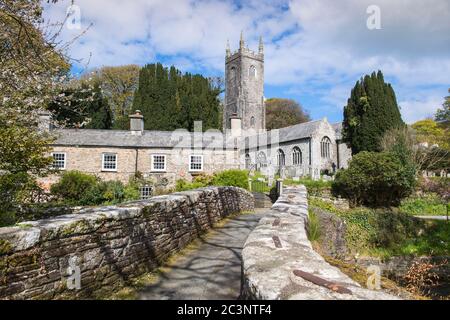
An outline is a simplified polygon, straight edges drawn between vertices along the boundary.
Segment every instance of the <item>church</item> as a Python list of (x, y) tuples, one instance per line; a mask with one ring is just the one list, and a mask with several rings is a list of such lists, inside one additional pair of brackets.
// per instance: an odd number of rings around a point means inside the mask
[[(241, 34), (239, 49), (232, 53), (229, 42), (226, 49), (225, 68), (225, 91), (223, 131), (215, 130), (204, 132), (199, 122), (194, 133), (181, 130), (170, 132), (144, 130), (144, 118), (139, 111), (130, 116), (130, 130), (60, 129), (52, 130), (56, 139), (52, 146), (53, 167), (61, 172), (75, 170), (95, 175), (104, 180), (119, 180), (126, 183), (130, 177), (138, 173), (158, 184), (163, 181), (172, 187), (178, 179), (192, 180), (195, 176), (213, 173), (230, 169), (247, 169), (252, 172), (258, 171), (267, 176), (298, 177), (308, 176), (318, 180), (322, 174), (330, 174), (341, 168), (346, 168), (351, 157), (351, 151), (342, 140), (342, 123), (332, 124), (326, 119), (319, 120), (271, 131), (266, 130), (264, 86), (264, 45), (261, 38), (258, 51), (249, 50)], [(51, 114), (43, 113), (40, 117), (40, 127), (51, 131)], [(46, 179), (43, 184), (51, 184), (57, 181), (58, 175)]]

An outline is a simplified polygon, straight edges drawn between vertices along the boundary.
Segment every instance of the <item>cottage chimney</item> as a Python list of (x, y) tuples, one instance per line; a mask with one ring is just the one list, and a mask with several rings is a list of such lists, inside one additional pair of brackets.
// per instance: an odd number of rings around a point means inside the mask
[(230, 119), (231, 125), (231, 136), (236, 138), (237, 137), (241, 137), (242, 135), (242, 122), (241, 118), (238, 117), (237, 114), (233, 114)]
[(43, 132), (47, 132), (52, 130), (53, 129), (52, 118), (52, 114), (49, 112), (45, 110), (40, 110), (38, 113), (38, 130)]
[(135, 114), (129, 116), (130, 120), (130, 130), (133, 135), (142, 135), (144, 131), (144, 117), (141, 112), (142, 111), (136, 110)]

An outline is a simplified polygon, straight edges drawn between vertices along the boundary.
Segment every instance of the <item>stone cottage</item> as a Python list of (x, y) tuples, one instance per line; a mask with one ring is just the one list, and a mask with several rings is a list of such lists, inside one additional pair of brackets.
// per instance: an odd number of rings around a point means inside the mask
[[(53, 146), (54, 167), (62, 171), (69, 170), (76, 170), (97, 175), (102, 179), (128, 181), (131, 176), (139, 172), (156, 182), (164, 180), (172, 185), (177, 180), (183, 178), (189, 180), (200, 174), (208, 174), (234, 168), (258, 170), (268, 175), (280, 174), (287, 177), (310, 176), (317, 179), (321, 173), (331, 172), (347, 167), (352, 152), (341, 140), (342, 124), (330, 124), (327, 119), (305, 123), (273, 131), (266, 131), (264, 87), (264, 49), (262, 38), (257, 52), (250, 50), (241, 35), (239, 49), (232, 53), (228, 43), (226, 51), (225, 76), (226, 80), (226, 89), (224, 107), (224, 132), (216, 131), (201, 132), (201, 123), (195, 133), (179, 130), (174, 132), (144, 131), (144, 119), (139, 111), (130, 116), (130, 131), (59, 129), (53, 131), (57, 138)], [(43, 114), (41, 118), (42, 127), (49, 128), (51, 115)], [(50, 178), (49, 184), (56, 181), (58, 176)]]

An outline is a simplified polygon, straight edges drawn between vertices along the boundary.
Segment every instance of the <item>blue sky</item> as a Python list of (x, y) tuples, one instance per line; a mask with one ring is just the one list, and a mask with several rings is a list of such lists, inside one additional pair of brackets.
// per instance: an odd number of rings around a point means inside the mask
[[(65, 28), (61, 37), (65, 40), (71, 39), (90, 26), (86, 33), (70, 46), (69, 53), (74, 58), (83, 60), (82, 64), (75, 64), (74, 70), (94, 68), (108, 65), (143, 64), (160, 61), (168, 65), (173, 64), (183, 71), (201, 73), (206, 76), (223, 76), (225, 48), (228, 38), (233, 49), (237, 49), (241, 29), (250, 48), (257, 49), (259, 36), (264, 38), (266, 55), (265, 92), (266, 98), (277, 97), (296, 99), (309, 111), (313, 119), (327, 117), (332, 121), (341, 121), (344, 106), (356, 81), (363, 75), (380, 69), (394, 86), (404, 119), (409, 123), (431, 116), (441, 106), (450, 86), (450, 2), (446, 0), (274, 0), (253, 0), (243, 1), (221, 0), (128, 0), (74, 0), (81, 13), (81, 30)], [(53, 22), (62, 20), (71, 1), (67, 0), (55, 5), (45, 5), (45, 16), (47, 21)], [(367, 27), (367, 9), (371, 4), (380, 7), (381, 29), (371, 31)]]

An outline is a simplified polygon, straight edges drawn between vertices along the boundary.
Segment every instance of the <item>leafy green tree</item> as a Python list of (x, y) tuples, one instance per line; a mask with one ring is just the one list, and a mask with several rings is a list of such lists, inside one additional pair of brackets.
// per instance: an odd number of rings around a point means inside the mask
[(419, 121), (412, 125), (412, 127), (416, 133), (417, 141), (420, 143), (426, 143), (430, 146), (437, 145), (442, 148), (450, 151), (450, 143), (448, 133), (440, 124), (435, 121), (431, 119), (428, 119)]
[(378, 71), (364, 77), (364, 78), (357, 82), (351, 93), (351, 96), (344, 110), (344, 115), (343, 132), (344, 140), (351, 146), (353, 154), (357, 154), (363, 151), (380, 152), (381, 148), (380, 142), (386, 132), (393, 128), (399, 128), (405, 125), (401, 117), (400, 111), (397, 102), (395, 93), (391, 85), (385, 82), (382, 72)]
[[(450, 96), (447, 96), (443, 105), (443, 108), (438, 110), (436, 114), (436, 121), (441, 122), (447, 122), (447, 126), (450, 121)], [(450, 94), (450, 88), (448, 91), (449, 91)]]
[(112, 113), (110, 109), (108, 101), (104, 96), (99, 83), (92, 85), (86, 82), (79, 84), (76, 81), (76, 85), (63, 90), (57, 98), (49, 104), (48, 108), (53, 114), (55, 120), (61, 125), (67, 128), (105, 129), (111, 129), (112, 125)]
[(402, 199), (406, 198), (413, 192), (416, 182), (416, 174), (414, 165), (406, 158), (398, 154), (401, 145), (398, 150), (391, 152), (362, 152), (356, 155), (351, 161), (348, 169), (339, 171), (332, 185), (333, 195), (348, 198), (353, 206), (362, 205), (362, 204), (377, 207), (381, 207), (398, 206)]
[(42, 22), (42, 0), (2, 0), (0, 4), (0, 101), (1, 105), (0, 112), (0, 224), (14, 223), (14, 216), (32, 196), (30, 192), (36, 185), (36, 177), (46, 175), (52, 160), (48, 155), (51, 137), (37, 130), (37, 117), (38, 111), (49, 103), (57, 94), (59, 89), (64, 82), (70, 67), (67, 58), (64, 54), (64, 43), (56, 43), (57, 36), (51, 33)]
[(139, 86), (135, 93), (133, 105), (133, 109), (141, 111), (146, 119), (145, 124), (145, 130), (165, 130), (170, 131), (181, 128), (193, 130), (195, 121), (203, 121), (203, 130), (214, 129), (220, 129), (220, 105), (219, 96), (221, 89), (215, 86), (212, 81), (200, 75), (193, 75), (189, 73), (183, 74), (173, 66), (169, 68), (165, 68), (161, 63), (148, 65), (141, 69), (139, 79)]
[(124, 65), (126, 66), (108, 67), (103, 67), (83, 76), (82, 80), (91, 83), (100, 83), (104, 97), (106, 97), (109, 103), (113, 120), (113, 129), (129, 130), (129, 121), (128, 116), (135, 112), (132, 108), (134, 93), (138, 86), (140, 67), (136, 65)]
[(278, 129), (294, 125), (311, 121), (309, 114), (305, 112), (303, 108), (299, 103), (295, 101), (290, 99), (285, 99), (273, 98), (266, 101), (266, 126), (268, 130)]

